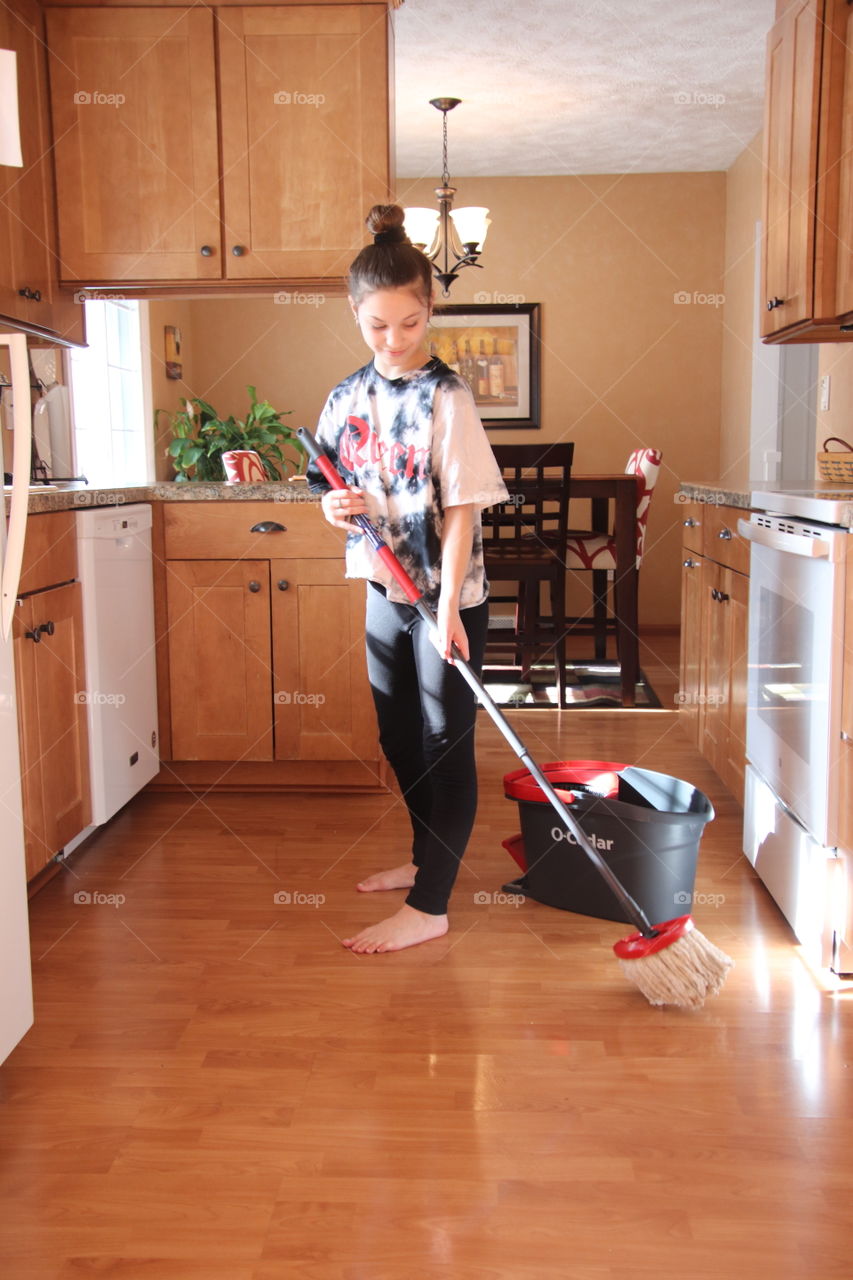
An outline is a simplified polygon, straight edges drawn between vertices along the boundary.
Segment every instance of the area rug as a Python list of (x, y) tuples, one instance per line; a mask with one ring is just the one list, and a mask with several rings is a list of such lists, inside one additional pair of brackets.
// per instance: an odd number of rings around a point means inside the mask
[[(510, 668), (488, 667), (483, 671), (483, 682), (489, 694), (499, 706), (507, 708), (554, 708), (558, 706), (558, 697), (553, 668), (538, 668), (530, 673), (531, 679), (522, 681)], [(567, 665), (567, 697), (569, 708), (622, 708), (620, 671), (616, 664)], [(661, 709), (661, 703), (642, 671), (635, 689), (636, 709)]]

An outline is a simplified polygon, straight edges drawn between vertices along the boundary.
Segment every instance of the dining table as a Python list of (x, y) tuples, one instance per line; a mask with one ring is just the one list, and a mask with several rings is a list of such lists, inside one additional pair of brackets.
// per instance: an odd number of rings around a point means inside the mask
[(636, 475), (625, 473), (585, 473), (572, 471), (570, 481), (570, 504), (576, 499), (589, 499), (591, 506), (591, 523), (576, 522), (570, 513), (570, 529), (581, 528), (604, 534), (613, 533), (615, 545), (614, 604), (618, 655), (620, 666), (621, 699), (623, 707), (634, 707), (636, 687), (639, 674), (638, 607), (638, 573), (636, 557), (637, 482)]

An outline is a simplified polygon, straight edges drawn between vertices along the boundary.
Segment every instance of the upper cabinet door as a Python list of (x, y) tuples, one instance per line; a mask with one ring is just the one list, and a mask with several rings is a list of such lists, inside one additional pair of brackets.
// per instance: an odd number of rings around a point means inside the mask
[(364, 219), (371, 204), (387, 201), (390, 180), (388, 15), (385, 3), (373, 5), (317, 5), (218, 9), (224, 218), (223, 238), (224, 274), (231, 279), (304, 279), (341, 276), (365, 240)]
[(218, 278), (221, 274), (215, 69), (212, 13), (208, 8), (48, 9), (47, 18), (62, 279), (69, 282)]
[(838, 60), (843, 63), (843, 83), (846, 88), (841, 97), (839, 129), (841, 136), (838, 171), (839, 193), (836, 305), (839, 316), (853, 314), (853, 238), (850, 233), (853, 226), (853, 5), (846, 5), (840, 16), (839, 29), (842, 37), (833, 43)]
[(768, 336), (808, 319), (812, 315), (814, 278), (814, 249), (821, 56), (820, 21), (823, 9), (822, 0), (801, 0), (785, 11), (768, 36), (764, 151), (765, 167), (763, 298), (762, 336)]
[(0, 47), (16, 52), (18, 94), (23, 167), (0, 166), (0, 313), (46, 327), (50, 326), (52, 228), (49, 218), (49, 133), (46, 115), (46, 79), (43, 44), (43, 21), (40, 9), (28, 0), (16, 0), (14, 10), (5, 5), (0, 8)]

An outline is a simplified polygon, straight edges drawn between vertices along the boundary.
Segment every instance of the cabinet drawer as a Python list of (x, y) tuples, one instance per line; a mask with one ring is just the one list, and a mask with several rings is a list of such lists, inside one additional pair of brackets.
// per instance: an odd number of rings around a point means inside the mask
[[(167, 559), (221, 559), (228, 560), (303, 557), (344, 558), (345, 534), (332, 529), (325, 521), (318, 501), (299, 502), (245, 501), (214, 502), (200, 501), (167, 504), (164, 508), (165, 553)], [(267, 522), (283, 528), (257, 532), (255, 527)]]
[(740, 508), (708, 505), (705, 510), (703, 528), (703, 555), (744, 575), (749, 573), (749, 543), (737, 533), (737, 521), (747, 514)]
[(76, 524), (73, 512), (49, 512), (28, 517), (21, 576), (18, 591), (21, 595), (75, 580), (77, 576)]
[(684, 549), (703, 554), (703, 530), (705, 514), (708, 509), (706, 505), (695, 501), (685, 503), (680, 509), (682, 529), (682, 544)]

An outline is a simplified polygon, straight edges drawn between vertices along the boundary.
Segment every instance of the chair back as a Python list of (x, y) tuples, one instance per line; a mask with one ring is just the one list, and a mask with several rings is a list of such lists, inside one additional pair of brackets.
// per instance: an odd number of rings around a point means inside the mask
[(632, 451), (625, 469), (626, 474), (634, 474), (637, 479), (636, 548), (636, 563), (639, 570), (643, 559), (648, 515), (652, 494), (659, 475), (662, 458), (662, 451), (652, 448), (641, 448)]
[(567, 535), (571, 469), (574, 446), (572, 442), (547, 445), (496, 445), (493, 450), (509, 493), (507, 501), (482, 511), (483, 543), (486, 562), (513, 559), (526, 560), (564, 555)]

